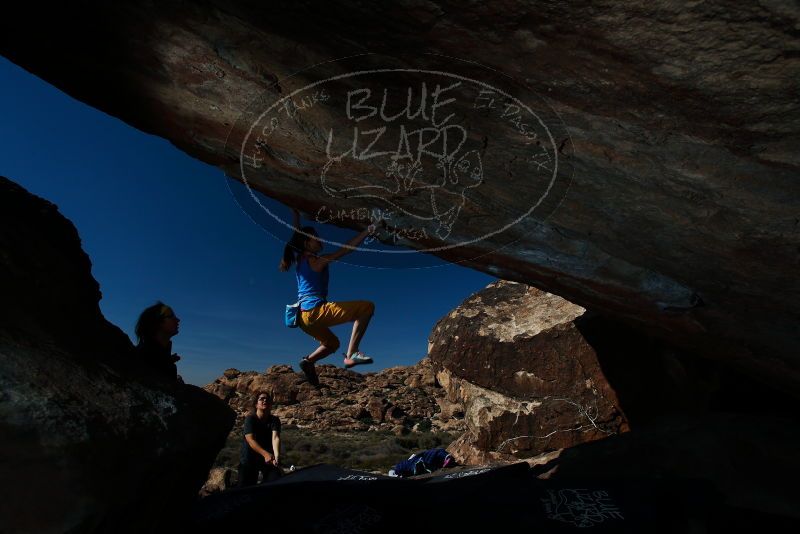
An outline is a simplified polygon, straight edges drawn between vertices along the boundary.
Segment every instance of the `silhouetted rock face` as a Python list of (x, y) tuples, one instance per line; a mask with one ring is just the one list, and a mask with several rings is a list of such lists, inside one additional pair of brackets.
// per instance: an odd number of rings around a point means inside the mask
[(378, 430), (408, 431), (422, 429), (463, 430), (463, 421), (446, 411), (443, 418), (440, 404), (447, 406), (442, 388), (438, 385), (429, 361), (425, 359), (414, 366), (389, 368), (376, 373), (362, 374), (325, 364), (318, 364), (317, 369), (321, 384), (320, 388), (313, 387), (289, 365), (275, 365), (263, 373), (229, 369), (213, 383), (205, 386), (206, 390), (226, 401), (239, 414), (240, 420), (252, 407), (252, 398), (257, 391), (270, 391), (275, 403), (273, 411), (283, 423), (315, 431), (335, 431), (340, 432)]
[(98, 305), (100, 294), (97, 282), (91, 276), (89, 259), (82, 250), (76, 229), (50, 204), (0, 176), (0, 390), (0, 427), (2, 431), (2, 468), (4, 488), (0, 497), (0, 525), (13, 532), (118, 531), (147, 531), (166, 524), (191, 501), (203, 481), (234, 420), (230, 408), (196, 387), (165, 382), (137, 362), (127, 335), (104, 319)]
[[(551, 216), (531, 216), (495, 236), (437, 254), (502, 278), (535, 286), (689, 348), (730, 363), (787, 390), (800, 391), (798, 243), (800, 116), (796, 93), (799, 8), (784, 2), (734, 4), (626, 1), (599, 10), (592, 4), (511, 2), (465, 6), (440, 2), (398, 6), (388, 3), (294, 1), (275, 6), (243, 1), (201, 3), (64, 3), (44, 9), (35, 1), (17, 7), (29, 10), (2, 19), (0, 53), (77, 98), (170, 141), (188, 153), (240, 178), (239, 144), (260, 112), (258, 98), (268, 103), (327, 76), (379, 68), (441, 69), (494, 84), (503, 78), (457, 58), (481, 63), (517, 78), (546, 99), (532, 97), (526, 102), (554, 133), (551, 156), (558, 156), (559, 190), (547, 198)], [(248, 184), (312, 215), (330, 204), (344, 211), (365, 206), (359, 195), (333, 199), (320, 184), (328, 131), (353, 132), (353, 124), (332, 92), (328, 101), (299, 99), (275, 136), (252, 138), (263, 158), (261, 169), (248, 169)], [(470, 118), (471, 142), (481, 145), (485, 180), (469, 195), (446, 243), (476, 239), (534, 205), (540, 190), (519, 181), (530, 173), (509, 171), (532, 154), (511, 124), (477, 120), (470, 100), (458, 98), (449, 109)], [(386, 170), (372, 160), (343, 159), (335, 169), (346, 187), (368, 186)], [(402, 94), (420, 79), (405, 71), (385, 74), (381, 82)], [(400, 239), (403, 246), (432, 247), (440, 238), (430, 234), (427, 240)], [(396, 201), (411, 213), (421, 205), (418, 193)], [(371, 149), (374, 153), (398, 142), (387, 134)], [(362, 80), (340, 77), (341, 89), (358, 89)], [(379, 127), (375, 118), (358, 123), (362, 132)], [(350, 219), (331, 223), (354, 227), (367, 221)], [(388, 60), (361, 52), (375, 52), (395, 57)], [(316, 73), (303, 70), (320, 63)], [(349, 61), (325, 63), (345, 56)]]
[(429, 355), (450, 401), (462, 403), (468, 430), (450, 449), (461, 462), (479, 463), (513, 454), (530, 456), (609, 436), (627, 429), (627, 421), (621, 412), (616, 394), (606, 380), (596, 354), (573, 322), (585, 313), (582, 308), (561, 298), (518, 283), (498, 281), (473, 295), (435, 325), (429, 340)]

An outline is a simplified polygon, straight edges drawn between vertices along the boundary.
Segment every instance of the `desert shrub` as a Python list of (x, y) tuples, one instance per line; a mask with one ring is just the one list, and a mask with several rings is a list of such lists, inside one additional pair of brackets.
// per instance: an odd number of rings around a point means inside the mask
[(362, 423), (369, 425), (371, 425), (375, 424), (375, 422), (371, 415), (367, 414), (365, 415), (359, 416), (357, 420)]
[(418, 423), (418, 427), (417, 427), (420, 432), (430, 432), (430, 431), (432, 427), (432, 423), (430, 419), (424, 419)]
[[(347, 468), (385, 473), (397, 463), (414, 453), (426, 449), (449, 445), (456, 436), (451, 434), (431, 432), (415, 433), (402, 437), (398, 437), (388, 431), (365, 431), (345, 433), (328, 432), (318, 433), (288, 425), (283, 428), (281, 439), (282, 443), (281, 463), (285, 466), (293, 465), (301, 467), (322, 463), (328, 463)], [(239, 452), (241, 445), (241, 429), (235, 429), (228, 438), (226, 445), (220, 452), (215, 462), (215, 467), (231, 467), (235, 469), (239, 461)]]
[(398, 446), (404, 449), (415, 449), (419, 447), (418, 439), (414, 435), (407, 437), (396, 437), (395, 442)]

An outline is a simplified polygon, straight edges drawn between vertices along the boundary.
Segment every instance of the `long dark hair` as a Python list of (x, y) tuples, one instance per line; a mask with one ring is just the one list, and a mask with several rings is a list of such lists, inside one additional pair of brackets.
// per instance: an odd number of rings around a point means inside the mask
[(153, 338), (166, 313), (170, 308), (159, 300), (153, 305), (143, 310), (138, 319), (135, 328), (135, 334), (139, 345), (144, 341), (148, 341)]
[(309, 226), (307, 226), (300, 229), (300, 231), (295, 231), (290, 239), (285, 246), (282, 258), (279, 265), (279, 269), (284, 272), (288, 270), (294, 262), (298, 261), (298, 256), (305, 250), (305, 242), (310, 238), (307, 236), (318, 236), (314, 228)]
[(260, 390), (255, 393), (251, 398), (250, 413), (256, 415), (257, 411), (258, 398), (263, 395), (269, 398), (270, 412), (272, 407), (273, 401), (273, 397), (270, 391), (264, 390)]

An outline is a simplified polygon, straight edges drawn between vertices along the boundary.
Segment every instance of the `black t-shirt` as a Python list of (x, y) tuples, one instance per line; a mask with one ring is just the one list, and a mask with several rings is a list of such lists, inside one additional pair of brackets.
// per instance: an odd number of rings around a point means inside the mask
[[(243, 435), (252, 434), (256, 442), (265, 450), (274, 455), (272, 443), (272, 431), (280, 433), (281, 425), (279, 418), (273, 414), (260, 420), (256, 415), (248, 415), (245, 419), (244, 424)], [(243, 442), (240, 455), (240, 460), (243, 464), (264, 462), (263, 456), (252, 449), (247, 442), (246, 438), (243, 437)]]

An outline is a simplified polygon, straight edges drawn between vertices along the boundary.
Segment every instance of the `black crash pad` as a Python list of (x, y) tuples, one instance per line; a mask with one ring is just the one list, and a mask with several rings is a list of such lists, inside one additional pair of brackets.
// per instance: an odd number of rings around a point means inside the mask
[(717, 522), (722, 506), (716, 493), (706, 483), (691, 480), (637, 479), (539, 481), (525, 462), (511, 465), (441, 472), (424, 478), (399, 479), (322, 464), (293, 472), (274, 482), (215, 494), (198, 501), (189, 525), (192, 532), (259, 531), (332, 533), (402, 532), (465, 529), (470, 532), (490, 528), (495, 531), (558, 532), (686, 532)]

